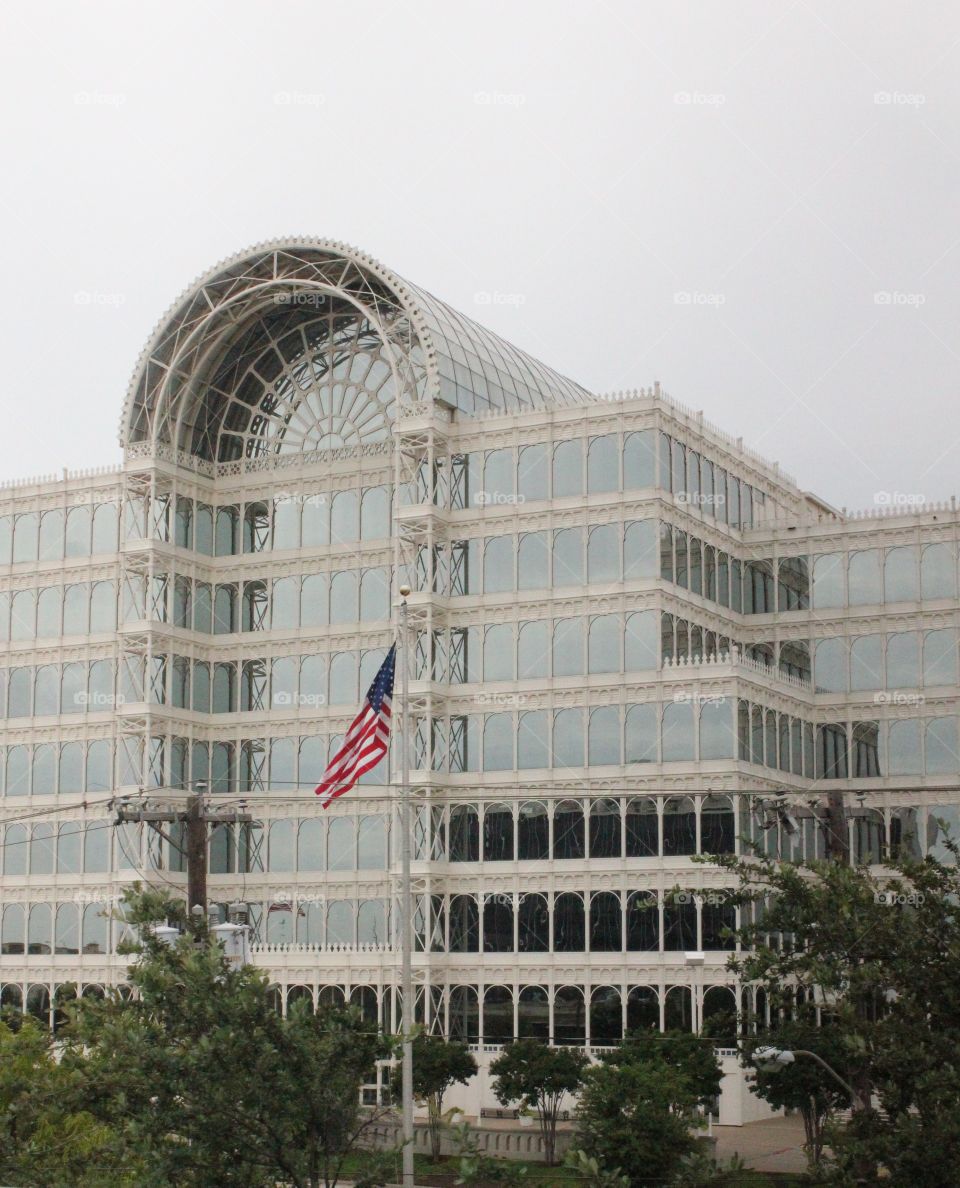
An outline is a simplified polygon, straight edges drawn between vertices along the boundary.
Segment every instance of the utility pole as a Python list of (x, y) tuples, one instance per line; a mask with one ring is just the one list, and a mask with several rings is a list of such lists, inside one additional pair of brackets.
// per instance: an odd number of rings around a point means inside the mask
[[(165, 840), (185, 855), (187, 867), (187, 905), (190, 918), (206, 918), (208, 894), (207, 883), (208, 864), (207, 859), (208, 827), (212, 824), (252, 824), (253, 818), (249, 813), (226, 807), (209, 809), (205, 805), (204, 794), (207, 786), (205, 781), (198, 781), (189, 797), (185, 808), (133, 808), (124, 803), (118, 804), (116, 826), (126, 822), (147, 823)], [(182, 824), (184, 837), (179, 841), (163, 830), (164, 825)]]
[(401, 950), (402, 1034), (401, 1101), (402, 1107), (402, 1188), (415, 1188), (414, 1153), (413, 1047), (412, 1042), (415, 1019), (412, 967), (413, 932), (413, 899), (411, 885), (411, 858), (412, 824), (409, 778), (409, 674), (408, 651), (408, 596), (411, 588), (405, 584), (398, 587), (401, 597), (399, 621), (400, 707), (398, 738), (400, 757), (401, 890), (400, 903)]

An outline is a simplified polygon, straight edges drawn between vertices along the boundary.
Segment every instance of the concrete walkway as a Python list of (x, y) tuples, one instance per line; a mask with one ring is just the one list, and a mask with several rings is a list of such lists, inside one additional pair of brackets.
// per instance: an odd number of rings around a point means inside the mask
[(807, 1162), (803, 1147), (805, 1137), (802, 1119), (797, 1115), (789, 1117), (777, 1117), (747, 1124), (739, 1127), (713, 1126), (713, 1133), (717, 1140), (716, 1159), (722, 1164), (737, 1155), (751, 1168), (766, 1172), (802, 1173), (807, 1170)]

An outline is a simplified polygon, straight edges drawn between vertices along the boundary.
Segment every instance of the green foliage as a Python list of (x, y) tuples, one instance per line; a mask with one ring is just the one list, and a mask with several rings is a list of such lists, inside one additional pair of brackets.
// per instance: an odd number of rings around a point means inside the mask
[(564, 1164), (576, 1172), (580, 1181), (589, 1188), (630, 1188), (630, 1181), (626, 1176), (621, 1174), (621, 1168), (617, 1167), (609, 1171), (603, 1169), (595, 1158), (589, 1157), (585, 1151), (579, 1149), (568, 1151)]
[(832, 1025), (818, 1026), (806, 1012), (803, 1017), (781, 1022), (745, 1043), (741, 1051), (741, 1062), (756, 1073), (751, 1090), (776, 1109), (791, 1109), (800, 1112), (804, 1123), (807, 1153), (812, 1165), (819, 1165), (823, 1155), (826, 1125), (833, 1114), (850, 1106), (850, 1097), (838, 1082), (815, 1060), (804, 1057), (776, 1072), (765, 1072), (756, 1068), (752, 1057), (758, 1047), (771, 1046), (784, 1049), (814, 1052), (832, 1068), (839, 1070), (846, 1066), (847, 1054), (842, 1034)]
[[(692, 1091), (697, 1106), (708, 1108), (719, 1094), (722, 1075), (722, 1069), (713, 1041), (690, 1032), (676, 1031), (662, 1032), (646, 1029), (629, 1033), (619, 1047), (603, 1056), (603, 1062), (615, 1064), (640, 1063), (648, 1061), (661, 1062), (680, 1074), (686, 1097)], [(676, 1102), (676, 1108), (681, 1109), (681, 1102)]]
[(137, 1184), (136, 1164), (128, 1163), (124, 1172), (114, 1133), (83, 1107), (83, 1075), (68, 1061), (55, 1060), (50, 1035), (28, 1017), (17, 1030), (0, 1022), (0, 1178), (4, 1184), (16, 1184), (25, 1188), (123, 1188)]
[(528, 1167), (522, 1163), (488, 1156), (479, 1152), (477, 1141), (469, 1125), (465, 1123), (454, 1129), (454, 1139), (460, 1153), (459, 1157), (457, 1185), (502, 1184), (507, 1188), (522, 1188), (528, 1181)]
[(551, 1047), (534, 1039), (523, 1039), (508, 1045), (490, 1067), (497, 1099), (505, 1106), (516, 1100), (523, 1107), (536, 1109), (543, 1138), (546, 1162), (552, 1166), (556, 1161), (556, 1127), (562, 1101), (565, 1095), (576, 1092), (582, 1082), (587, 1059), (580, 1050), (562, 1047)]
[(832, 1171), (838, 1182), (876, 1182), (882, 1168), (891, 1181), (922, 1188), (960, 1184), (960, 913), (960, 877), (954, 844), (950, 864), (931, 859), (894, 861), (887, 876), (834, 861), (804, 865), (729, 858), (717, 861), (740, 875), (739, 901), (759, 905), (760, 919), (740, 931), (741, 945), (752, 950), (730, 960), (745, 983), (759, 983), (766, 991), (774, 1018), (796, 1015), (798, 988), (828, 1011), (832, 1065), (855, 1089), (860, 1107), (849, 1127), (827, 1127), (826, 1139), (833, 1152)]
[(577, 1141), (588, 1157), (595, 1159), (601, 1169), (619, 1169), (631, 1185), (668, 1183), (679, 1171), (684, 1159), (693, 1155), (697, 1146), (690, 1122), (699, 1096), (691, 1080), (663, 1058), (627, 1059), (621, 1062), (605, 1061), (586, 1070), (579, 1100)]
[[(116, 1130), (128, 1154), (146, 1167), (137, 1188), (158, 1188), (162, 1185), (260, 1188), (280, 1181), (298, 1188), (336, 1184), (345, 1157), (354, 1150), (372, 1119), (359, 1105), (360, 1085), (370, 1077), (376, 1061), (392, 1054), (390, 1043), (354, 1011), (328, 1010), (314, 1015), (298, 1005), (284, 1019), (274, 1010), (265, 976), (254, 968), (232, 970), (200, 922), (193, 935), (167, 947), (144, 929), (141, 955), (128, 976), (137, 993), (131, 1002), (112, 994), (104, 1002), (82, 1001), (72, 1039), (78, 1057), (84, 1060), (90, 1110)], [(155, 899), (134, 901), (129, 917), (145, 923), (165, 907)], [(375, 1166), (365, 1178), (368, 1184), (383, 1183), (383, 1174)]]
[[(477, 1073), (477, 1063), (466, 1044), (420, 1033), (413, 1038), (413, 1086), (415, 1098), (427, 1102), (432, 1158), (439, 1159), (443, 1126), (449, 1121), (454, 1112), (443, 1113), (443, 1099), (446, 1092), (455, 1083), (465, 1084)], [(392, 1079), (392, 1089), (395, 1099), (399, 1099), (401, 1091), (401, 1070), (398, 1066)]]

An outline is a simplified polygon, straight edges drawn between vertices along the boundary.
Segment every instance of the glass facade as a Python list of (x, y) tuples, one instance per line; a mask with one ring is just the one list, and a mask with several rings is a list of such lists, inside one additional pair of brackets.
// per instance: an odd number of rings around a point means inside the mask
[[(257, 960), (277, 984), (277, 1001), (352, 1002), (392, 1026), (398, 1009), (396, 804), (385, 762), (324, 814), (312, 793), (393, 639), (397, 585), (410, 582), (411, 761), (415, 794), (417, 1016), (433, 1031), (493, 1046), (517, 1035), (602, 1047), (636, 1026), (691, 1027), (742, 1003), (725, 966), (737, 917), (724, 874), (693, 859), (753, 847), (790, 861), (824, 856), (827, 796), (844, 800), (851, 860), (877, 863), (893, 852), (944, 854), (944, 827), (958, 820), (957, 512), (848, 519), (826, 514), (781, 473), (655, 391), (601, 401), (365, 259), (320, 243), (240, 258), (178, 305), (150, 349), (198, 380), (184, 404), (151, 363), (142, 363), (125, 410), (125, 462), (118, 471), (0, 488), (0, 803), (6, 806), (0, 863), (0, 993), (2, 1001), (53, 1021), (64, 985), (92, 994), (126, 976), (116, 898), (135, 879), (186, 887), (179, 833), (114, 823), (113, 796), (174, 800), (200, 783), (220, 805), (250, 814), (252, 824), (220, 824), (210, 833), (210, 892), (215, 912), (246, 901)], [(217, 315), (226, 293), (236, 300), (229, 325)], [(705, 954), (696, 976), (685, 954)]]

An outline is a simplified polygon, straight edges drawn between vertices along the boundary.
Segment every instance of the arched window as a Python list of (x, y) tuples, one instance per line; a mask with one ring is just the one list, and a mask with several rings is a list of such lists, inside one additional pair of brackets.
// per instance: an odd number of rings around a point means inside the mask
[(328, 601), (329, 583), (327, 574), (317, 573), (305, 576), (302, 581), (300, 596), (300, 623), (305, 627), (326, 625), (329, 618), (329, 605)]
[(549, 736), (549, 713), (543, 710), (520, 713), (517, 732), (517, 769), (546, 768), (550, 767)]
[(514, 948), (514, 903), (512, 894), (501, 892), (489, 892), (484, 897), (483, 934), (483, 952), (512, 952)]
[(296, 868), (295, 850), (296, 846), (296, 823), (290, 819), (274, 820), (269, 827), (268, 871), (282, 873), (293, 872)]
[[(38, 638), (51, 638), (60, 636), (61, 632), (62, 600), (62, 589), (58, 586), (45, 588), (41, 590), (37, 599), (36, 634)], [(15, 603), (18, 595), (14, 595)], [(20, 594), (28, 593), (21, 590)], [(98, 583), (103, 585), (108, 583)]]
[(627, 801), (625, 822), (626, 826), (625, 839), (627, 857), (657, 857), (659, 853), (659, 827), (656, 801), (649, 797), (634, 797)]
[(735, 757), (735, 740), (732, 703), (724, 697), (705, 701), (700, 707), (700, 756), (701, 760), (712, 759), (730, 759)]
[(590, 713), (588, 737), (588, 762), (589, 766), (608, 765), (619, 765), (621, 761), (621, 732), (619, 706), (608, 706), (595, 709)]
[(52, 874), (54, 869), (55, 847), (55, 836), (54, 825), (47, 823), (41, 823), (33, 826), (30, 845), (30, 874)]
[(590, 1012), (590, 1042), (593, 1047), (619, 1044), (623, 1038), (622, 1007), (620, 992), (613, 986), (595, 987), (591, 993)]
[(57, 841), (57, 872), (65, 874), (78, 874), (82, 872), (82, 835), (81, 826), (78, 821), (67, 821), (59, 827)]
[(548, 620), (538, 620), (521, 624), (518, 636), (517, 667), (517, 680), (548, 677), (549, 673), (550, 645), (550, 624)]
[(887, 637), (886, 672), (886, 683), (889, 688), (917, 688), (920, 683), (920, 636), (918, 632), (893, 633)]
[(555, 446), (553, 454), (553, 497), (558, 498), (583, 494), (583, 443), (579, 440), (567, 440)]
[(622, 849), (622, 836), (620, 806), (619, 801), (612, 799), (598, 799), (590, 803), (590, 820), (589, 853), (591, 858), (620, 858)]
[(29, 796), (31, 773), (30, 752), (29, 747), (22, 745), (7, 748), (6, 759), (6, 779), (5, 784), (7, 797)]
[(924, 599), (954, 598), (957, 592), (956, 571), (956, 562), (952, 544), (945, 542), (938, 542), (924, 547), (921, 556), (921, 594)]
[(354, 652), (340, 652), (333, 657), (330, 664), (330, 705), (354, 705), (358, 699), (358, 655)]
[(343, 570), (332, 575), (330, 590), (330, 621), (333, 624), (352, 623), (358, 621), (358, 573), (352, 570)]
[(556, 896), (554, 904), (554, 952), (585, 952), (585, 918), (583, 897), (579, 893), (566, 892)]
[(391, 512), (389, 488), (382, 486), (368, 489), (363, 492), (361, 503), (360, 534), (362, 539), (387, 539), (391, 533)]
[(272, 546), (274, 550), (283, 550), (299, 548), (300, 543), (300, 518), (301, 504), (298, 496), (287, 494), (274, 500)]
[(882, 636), (878, 634), (858, 636), (852, 642), (850, 648), (850, 686), (853, 691), (880, 689), (884, 686), (882, 651)]
[(506, 713), (486, 715), (484, 723), (483, 744), (483, 767), (485, 771), (508, 770), (514, 768), (513, 745), (513, 715)]
[(584, 581), (584, 550), (583, 529), (578, 527), (558, 530), (554, 533), (553, 552), (553, 586), (558, 588), (582, 585)]
[(695, 752), (693, 707), (691, 702), (675, 702), (664, 705), (662, 731), (662, 757), (664, 762), (693, 760)]
[(614, 614), (593, 617), (590, 621), (588, 640), (588, 672), (593, 673), (613, 673), (622, 671), (620, 651), (621, 647), (621, 616)]
[(474, 953), (479, 951), (479, 911), (475, 895), (453, 895), (450, 900), (449, 923), (450, 932), (449, 949), (451, 953)]
[(561, 986), (554, 993), (554, 1044), (559, 1045), (586, 1046), (586, 1015), (584, 997), (582, 988), (577, 986)]
[(309, 818), (300, 822), (298, 830), (297, 843), (297, 871), (314, 872), (324, 870), (324, 822), (318, 818)]
[(353, 945), (355, 941), (355, 909), (353, 901), (341, 900), (333, 900), (328, 906), (326, 928), (326, 945)]
[(87, 708), (87, 665), (82, 663), (71, 663), (63, 666), (61, 678), (61, 697), (60, 712), (64, 714), (84, 712)]
[(655, 892), (647, 890), (630, 892), (627, 898), (626, 915), (626, 947), (628, 951), (656, 952), (660, 946), (660, 923), (659, 904)]
[(65, 903), (58, 906), (55, 919), (54, 946), (54, 952), (74, 955), (79, 953), (80, 945), (80, 919), (78, 906), (74, 904)]
[(701, 852), (708, 854), (730, 854), (735, 853), (736, 823), (732, 802), (729, 797), (711, 794), (705, 797), (701, 804)]
[(512, 861), (514, 857), (514, 824), (512, 810), (508, 804), (494, 804), (486, 806), (483, 818), (483, 861)]
[(626, 490), (654, 487), (656, 483), (656, 442), (655, 431), (650, 428), (628, 434), (624, 439), (623, 462), (623, 485)]
[(625, 726), (625, 763), (656, 763), (658, 752), (657, 705), (652, 703), (633, 705), (627, 711)]
[(386, 921), (386, 908), (384, 902), (380, 900), (368, 900), (360, 903), (357, 924), (357, 940), (359, 944), (376, 945), (385, 945), (388, 941)]
[(583, 711), (579, 709), (565, 709), (556, 712), (554, 716), (553, 733), (553, 768), (579, 768), (584, 766)]
[(579, 801), (568, 800), (560, 802), (555, 806), (553, 828), (553, 859), (582, 859), (585, 855), (585, 828), (583, 806)]
[(333, 871), (350, 871), (356, 869), (356, 841), (355, 818), (351, 816), (338, 816), (330, 819), (328, 838), (328, 870)]
[(82, 926), (82, 945), (84, 953), (108, 953), (109, 917), (108, 919), (109, 908), (103, 904), (92, 903), (86, 905), (83, 911)]
[(549, 1038), (549, 1002), (547, 989), (541, 986), (524, 986), (519, 993), (517, 1007), (517, 1034), (519, 1039), (535, 1039), (547, 1042)]
[(850, 554), (848, 568), (848, 600), (850, 606), (879, 604), (882, 600), (880, 564), (880, 549), (869, 549)]
[(540, 802), (525, 802), (519, 807), (517, 826), (517, 845), (519, 861), (541, 861), (549, 858), (549, 822), (546, 806)]
[(600, 892), (592, 895), (590, 902), (590, 940), (589, 947), (591, 952), (620, 952), (622, 948), (622, 916), (620, 896), (612, 892)]
[(626, 617), (624, 638), (625, 668), (627, 672), (650, 671), (657, 667), (659, 656), (659, 637), (656, 611), (647, 610), (631, 613)]
[(920, 597), (920, 578), (918, 548), (912, 545), (887, 549), (884, 559), (884, 597), (886, 602), (917, 601)]
[(485, 681), (508, 681), (513, 679), (513, 657), (514, 653), (512, 624), (497, 624), (486, 629), (484, 639), (483, 673)]
[(847, 688), (847, 662), (848, 644), (844, 638), (830, 638), (818, 641), (814, 655), (814, 678), (816, 690), (822, 692), (845, 692)]
[(522, 590), (549, 588), (550, 582), (549, 550), (546, 532), (525, 533), (520, 537), (518, 555), (518, 588)]
[(814, 558), (813, 577), (813, 605), (816, 609), (842, 607), (845, 601), (844, 564), (844, 554), (840, 553), (822, 554)]
[(360, 619), (365, 622), (374, 622), (390, 619), (389, 571), (385, 568), (364, 570), (361, 580), (360, 591)]
[(499, 1044), (511, 1042), (514, 1037), (513, 1006), (513, 991), (505, 986), (492, 986), (486, 988), (484, 995), (483, 1012), (483, 1041), (488, 1044)]
[(357, 864), (359, 870), (385, 870), (387, 866), (388, 834), (386, 819), (381, 815), (366, 815), (359, 818), (357, 843), (358, 853)]
[(60, 708), (60, 671), (56, 665), (44, 665), (36, 670), (34, 690), (34, 714), (38, 716), (58, 715)]
[(10, 639), (15, 640), (28, 640), (36, 637), (36, 627), (37, 609), (36, 605), (37, 595), (36, 590), (31, 589), (18, 591), (11, 597), (11, 622)]
[(685, 797), (668, 797), (664, 802), (663, 821), (663, 856), (683, 856), (696, 854), (696, 814), (693, 799)]
[(593, 438), (589, 443), (587, 459), (588, 480), (587, 485), (588, 493), (604, 493), (620, 490), (619, 443), (617, 435), (609, 434), (604, 436)]
[(625, 581), (634, 581), (661, 577), (660, 543), (657, 522), (651, 519), (628, 522), (624, 534), (624, 550), (623, 577)]
[(462, 804), (453, 806), (450, 811), (449, 842), (449, 861), (454, 862), (475, 862), (479, 860), (479, 815), (475, 805)]
[(925, 770), (927, 774), (957, 773), (960, 769), (958, 746), (957, 719), (953, 717), (928, 719), (925, 724)]
[(65, 743), (60, 749), (58, 783), (60, 794), (80, 794), (83, 790), (84, 783), (83, 774), (83, 753), (82, 744), (78, 742)]
[(549, 952), (549, 914), (546, 896), (542, 894), (521, 892), (519, 899), (518, 922), (518, 952)]
[(954, 627), (925, 632), (923, 639), (923, 682), (925, 686), (955, 685), (957, 680), (957, 637)]
[(537, 501), (549, 498), (549, 465), (548, 446), (544, 443), (522, 447), (519, 452), (517, 474), (517, 492), (523, 501)]
[(627, 1033), (642, 1030), (660, 1030), (660, 1016), (659, 997), (655, 988), (647, 986), (634, 986), (629, 990), (627, 1002)]
[(584, 648), (585, 620), (581, 617), (559, 619), (555, 621), (553, 635), (553, 653), (552, 664), (554, 677), (584, 675)]
[(354, 491), (343, 491), (334, 495), (331, 503), (330, 536), (332, 544), (351, 543), (359, 539), (359, 506), (358, 493)]
[(615, 582), (620, 580), (620, 563), (619, 550), (621, 530), (619, 524), (605, 524), (593, 528), (590, 532), (588, 540), (588, 582)]
[(483, 575), (483, 592), (505, 592), (515, 590), (514, 574), (514, 553), (517, 539), (511, 535), (487, 538), (484, 550)]
[(91, 551), (91, 538), (92, 520), (91, 509), (89, 505), (80, 505), (69, 510), (66, 521), (65, 546), (64, 555), (68, 558), (89, 556)]
[(923, 765), (919, 719), (901, 719), (888, 723), (888, 770), (891, 775), (910, 774), (923, 774)]

